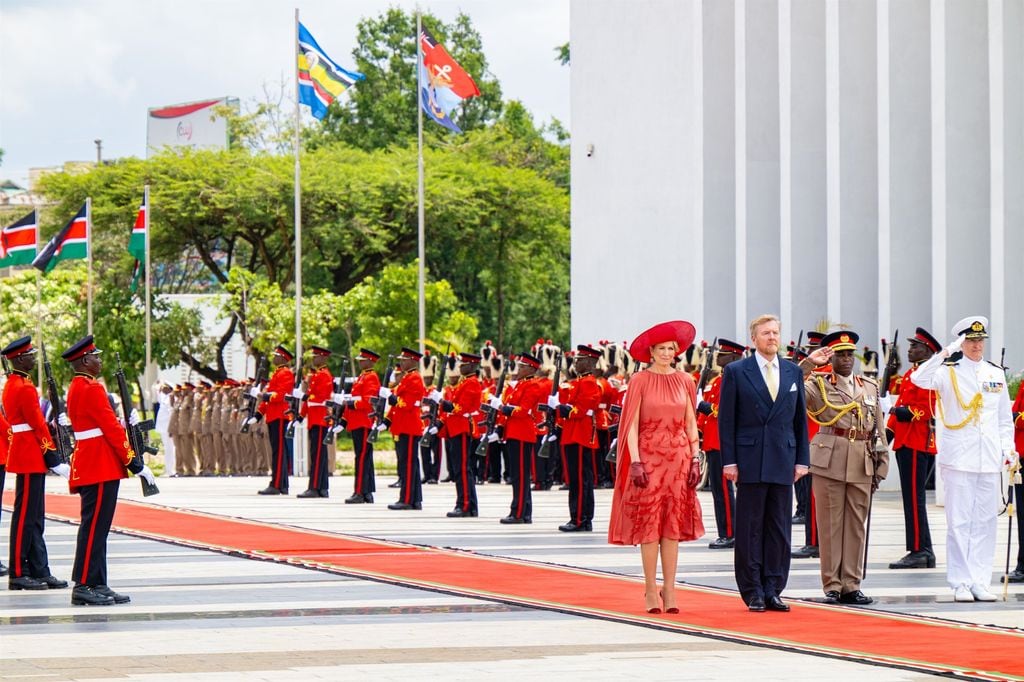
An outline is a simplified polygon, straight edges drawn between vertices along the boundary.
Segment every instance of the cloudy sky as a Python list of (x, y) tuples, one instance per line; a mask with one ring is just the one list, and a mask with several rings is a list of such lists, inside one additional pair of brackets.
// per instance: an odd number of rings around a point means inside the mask
[[(95, 139), (102, 139), (103, 157), (144, 156), (147, 108), (224, 96), (239, 97), (243, 107), (262, 97), (264, 86), (287, 81), (291, 88), (294, 59), (293, 28), (294, 7), (324, 50), (343, 66), (350, 66), (358, 19), (379, 14), (392, 5), (412, 9), (416, 3), (405, 0), (303, 0), (297, 3), (268, 0), (0, 0), (0, 147), (5, 150), (0, 176), (26, 185), (29, 168), (58, 165), (69, 160), (95, 160)], [(569, 125), (569, 69), (556, 63), (554, 47), (569, 40), (569, 0), (421, 0), (420, 6), (448, 22), (464, 10), (480, 32), (491, 70), (500, 81), (505, 99), (520, 99), (541, 123), (555, 117)]]

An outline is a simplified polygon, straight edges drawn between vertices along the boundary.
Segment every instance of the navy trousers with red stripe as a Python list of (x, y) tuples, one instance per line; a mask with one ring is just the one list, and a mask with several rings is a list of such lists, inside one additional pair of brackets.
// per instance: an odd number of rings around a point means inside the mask
[(399, 475), (401, 482), (399, 503), (415, 505), (422, 505), (422, 487), (419, 462), (416, 456), (419, 450), (420, 436), (414, 436), (406, 434), (398, 435), (396, 446), (396, 451)]
[(935, 465), (935, 455), (904, 447), (896, 450), (896, 458), (899, 470), (903, 503), (906, 539), (906, 549), (911, 552), (924, 551), (932, 552), (933, 548), (927, 514), (926, 499), (926, 484)]
[(16, 474), (15, 500), (11, 520), (9, 556), (11, 577), (29, 576), (35, 578), (43, 578), (50, 575), (47, 551), (44, 539), (45, 499), (45, 473)]
[(452, 466), (457, 495), (455, 508), (464, 512), (478, 512), (475, 473), (472, 469), (473, 465), (472, 459), (473, 455), (472, 441), (471, 436), (467, 433), (446, 439), (445, 444), (445, 450)]
[(510, 510), (510, 517), (532, 520), (531, 466), (534, 443), (512, 439), (508, 439), (505, 445), (507, 459), (510, 463), (509, 472), (513, 490), (513, 495)]
[(278, 489), (284, 493), (288, 493), (289, 483), (289, 474), (291, 470), (291, 462), (293, 451), (293, 440), (285, 437), (288, 422), (284, 419), (267, 421), (268, 432), (271, 448), (271, 463), (272, 477), (270, 486)]
[(327, 426), (310, 424), (308, 429), (309, 449), (309, 482), (308, 489), (328, 494), (329, 488), (329, 457), (328, 446), (322, 443)]
[(371, 429), (365, 428), (350, 430), (354, 448), (354, 494), (363, 495), (375, 492), (375, 476), (373, 456), (373, 444), (367, 440)]
[(79, 528), (72, 577), (75, 584), (92, 586), (107, 585), (107, 539), (115, 512), (120, 480), (115, 480), (79, 487), (81, 499), (81, 523)]
[(708, 478), (713, 500), (718, 538), (734, 538), (735, 492), (733, 482), (723, 477), (723, 467), (720, 450), (707, 450), (706, 455)]
[(573, 523), (580, 525), (593, 520), (595, 505), (592, 464), (594, 449), (577, 444), (567, 444), (563, 446), (564, 460), (567, 470), (569, 493), (569, 506), (570, 518)]

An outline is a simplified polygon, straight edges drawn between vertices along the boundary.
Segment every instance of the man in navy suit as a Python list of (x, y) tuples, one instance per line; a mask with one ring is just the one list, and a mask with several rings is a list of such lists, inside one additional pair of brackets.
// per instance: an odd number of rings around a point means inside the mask
[(751, 612), (788, 611), (790, 607), (779, 598), (787, 583), (790, 561), (793, 483), (807, 473), (809, 466), (809, 449), (802, 373), (798, 366), (778, 355), (780, 343), (780, 322), (776, 316), (764, 315), (751, 322), (750, 330), (755, 353), (724, 368), (719, 409), (719, 430), (724, 477), (737, 483), (735, 526), (735, 577), (742, 597)]

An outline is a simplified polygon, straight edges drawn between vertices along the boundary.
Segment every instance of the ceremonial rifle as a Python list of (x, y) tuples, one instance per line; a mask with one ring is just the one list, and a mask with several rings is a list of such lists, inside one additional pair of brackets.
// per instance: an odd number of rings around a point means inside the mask
[[(247, 392), (244, 397), (246, 417), (241, 427), (241, 433), (248, 433), (253, 419), (258, 419), (259, 413), (257, 409), (259, 398), (251, 395)], [(257, 366), (253, 388), (259, 389), (262, 384), (266, 381), (266, 363), (264, 359), (260, 359)]]
[[(438, 417), (440, 402), (431, 401), (431, 405), (428, 409), (428, 420), (427, 427), (421, 437), (420, 446), (423, 449), (430, 449), (436, 438), (436, 434), (441, 426), (441, 423)], [(439, 369), (435, 390), (439, 392), (442, 390), (448, 365), (448, 361), (450, 349), (450, 343), (449, 343)]]
[[(143, 431), (150, 431), (154, 429), (154, 422), (150, 420), (142, 421), (134, 425), (129, 421), (132, 408), (132, 398), (124, 372), (120, 362), (119, 353), (115, 353), (115, 358), (117, 365), (115, 376), (117, 382), (128, 443), (134, 454), (128, 468), (133, 474), (139, 474), (145, 466), (144, 453), (156, 454), (158, 449), (146, 444), (143, 437)], [(143, 495), (147, 497), (160, 493), (158, 487), (140, 476)]]
[(883, 372), (879, 386), (879, 392), (881, 398), (887, 395), (890, 383), (898, 362), (898, 351), (897, 347), (898, 335), (898, 328), (894, 332), (893, 339), (887, 350), (885, 364), (885, 368)]
[[(373, 425), (367, 439), (371, 443), (376, 442), (380, 431), (379, 426), (388, 424), (384, 416), (387, 403), (387, 400), (378, 396), (370, 399), (374, 406)], [(395, 356), (390, 354), (388, 364), (383, 375), (381, 385), (386, 388), (394, 368), (394, 362)]]
[[(494, 410), (489, 404), (485, 403), (479, 408), (486, 413), (485, 428), (485, 434), (481, 439), (475, 451), (475, 455), (481, 457), (485, 457), (487, 453), (489, 444), (497, 439), (496, 434), (496, 423), (499, 410)], [(510, 348), (502, 366), (502, 370), (496, 383), (494, 396), (501, 399), (506, 381), (507, 375), (512, 365), (512, 352)]]
[[(293, 439), (296, 426), (297, 423), (301, 423), (303, 419), (301, 412), (301, 403), (304, 398), (298, 398), (290, 393), (284, 397), (288, 407), (284, 415), (290, 417), (286, 430), (285, 437), (289, 439)], [(297, 359), (295, 372), (293, 389), (300, 389), (302, 385), (302, 363), (301, 357)]]
[(697, 393), (701, 394), (711, 377), (713, 363), (715, 354), (718, 350), (717, 345), (717, 337), (715, 337), (711, 346), (708, 350), (699, 379), (697, 387)]
[[(339, 426), (343, 428), (346, 426), (346, 421), (343, 417), (344, 406), (344, 398), (339, 402), (335, 402), (331, 400), (326, 401), (325, 405), (329, 410), (329, 419), (330, 427), (326, 431), (322, 443), (328, 445), (334, 442), (335, 438), (334, 427)], [(334, 392), (343, 396), (345, 392), (347, 363), (348, 358), (341, 358), (342, 362), (340, 375), (334, 380)]]
[[(546, 413), (544, 427), (546, 431), (546, 435), (538, 451), (538, 457), (545, 458), (549, 458), (551, 453), (552, 443), (555, 439), (556, 417), (556, 411), (547, 404), (538, 405), (538, 408)], [(556, 356), (556, 371), (554, 376), (550, 396), (557, 396), (559, 388), (563, 362), (563, 356), (560, 351)]]
[(54, 416), (53, 432), (58, 456), (62, 463), (69, 463), (73, 450), (70, 435), (65, 427), (59, 423), (59, 416), (65, 411), (60, 396), (60, 392), (52, 373), (52, 368), (47, 355), (45, 344), (42, 344), (43, 366), (46, 379), (48, 396)]

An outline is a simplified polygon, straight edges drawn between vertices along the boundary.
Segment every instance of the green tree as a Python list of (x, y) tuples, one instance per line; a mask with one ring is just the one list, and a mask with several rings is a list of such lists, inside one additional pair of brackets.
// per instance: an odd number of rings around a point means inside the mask
[[(332, 105), (321, 126), (307, 130), (309, 144), (316, 147), (340, 140), (361, 149), (375, 149), (395, 145), (405, 146), (416, 139), (418, 102), (416, 65), (416, 15), (393, 6), (380, 16), (362, 19), (357, 26), (357, 46), (353, 51), (355, 70), (367, 76), (340, 102)], [(422, 17), (423, 26), (444, 46), (452, 57), (475, 81), (482, 94), (464, 101), (454, 120), (464, 131), (482, 128), (496, 119), (502, 110), (501, 88), (497, 80), (489, 71), (481, 37), (466, 14), (461, 13), (448, 25), (426, 12)], [(428, 121), (423, 127), (428, 140), (438, 141), (452, 137), (448, 131)]]

